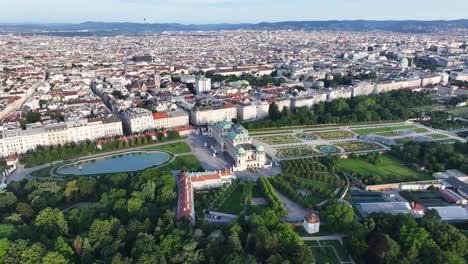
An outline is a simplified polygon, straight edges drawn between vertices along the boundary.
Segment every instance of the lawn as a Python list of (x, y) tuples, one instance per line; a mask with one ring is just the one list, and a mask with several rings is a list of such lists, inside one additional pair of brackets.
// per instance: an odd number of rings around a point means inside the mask
[(181, 156), (177, 157), (171, 162), (166, 165), (161, 166), (159, 170), (166, 171), (181, 170), (183, 169), (199, 171), (203, 171), (204, 169), (203, 167), (197, 158), (193, 155), (188, 155), (184, 156)]
[(340, 260), (339, 260), (337, 255), (331, 246), (327, 246), (323, 247), (324, 246), (318, 247), (310, 246), (309, 248), (311, 251), (315, 259), (315, 263), (318, 264), (341, 264)]
[(429, 131), (430, 130), (423, 128), (419, 127), (411, 130), (417, 133), (425, 133)]
[(368, 150), (375, 150), (382, 149), (382, 146), (379, 145), (375, 143), (369, 142), (359, 141), (356, 141), (352, 142), (347, 142), (335, 144), (338, 146), (342, 148), (347, 152), (363, 151)]
[(31, 174), (32, 176), (37, 177), (47, 177), (51, 176), (50, 171), (53, 167), (54, 166), (48, 166), (48, 167), (34, 171)]
[(223, 202), (222, 200), (222, 204), (218, 206), (215, 210), (216, 211), (224, 213), (233, 214), (239, 215), (242, 211), (244, 208), (242, 198), (243, 185), (241, 184), (236, 187), (236, 188)]
[(349, 172), (356, 173), (364, 177), (377, 176), (381, 178), (382, 183), (388, 183), (405, 182), (425, 180), (431, 180), (432, 177), (418, 172), (411, 169), (403, 165), (401, 161), (395, 159), (389, 156), (380, 157), (381, 162), (375, 165), (368, 162), (362, 159), (346, 159), (338, 161), (337, 167), (341, 169)]
[(311, 146), (297, 146), (297, 147), (285, 148), (279, 148), (278, 147), (276, 156), (279, 158), (290, 158), (299, 157), (310, 156), (316, 153)]
[(386, 137), (393, 137), (398, 135), (393, 131), (385, 131), (387, 132), (383, 132), (375, 133), (376, 135)]
[(430, 135), (426, 135), (434, 139), (443, 139), (448, 138), (448, 136), (443, 134), (428, 134)]
[(330, 140), (345, 139), (354, 137), (354, 135), (353, 133), (348, 131), (337, 130), (335, 131), (330, 131), (318, 132), (314, 132), (315, 135), (320, 137), (321, 139)]
[(301, 141), (297, 138), (291, 135), (281, 135), (277, 136), (268, 136), (256, 137), (255, 139), (266, 143), (272, 145), (277, 145), (295, 143), (300, 143)]
[(170, 152), (175, 154), (186, 153), (190, 152), (191, 150), (190, 146), (187, 143), (183, 142), (179, 142), (175, 143), (171, 143), (163, 145), (155, 146), (147, 148), (147, 150), (158, 150), (163, 151)]
[(349, 253), (343, 245), (337, 240), (323, 240), (319, 242), (321, 246), (333, 246), (338, 254), (341, 261), (346, 262), (350, 261)]
[(382, 132), (389, 132), (401, 130), (410, 130), (418, 128), (412, 125), (405, 125), (403, 126), (396, 126), (382, 127), (366, 128), (353, 130), (353, 132), (354, 132), (360, 135), (364, 135), (374, 134)]

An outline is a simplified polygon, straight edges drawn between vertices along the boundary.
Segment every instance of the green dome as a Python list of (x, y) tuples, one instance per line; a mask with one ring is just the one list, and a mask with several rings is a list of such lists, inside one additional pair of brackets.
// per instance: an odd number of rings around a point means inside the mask
[(404, 57), (400, 59), (399, 63), (402, 64), (407, 64), (405, 65), (409, 64), (409, 60), (405, 57)]
[(263, 146), (262, 145), (258, 145), (256, 148), (256, 151), (259, 152), (264, 152), (265, 150)]
[(245, 155), (246, 153), (245, 149), (241, 146), (238, 146), (236, 149), (237, 153), (240, 155)]

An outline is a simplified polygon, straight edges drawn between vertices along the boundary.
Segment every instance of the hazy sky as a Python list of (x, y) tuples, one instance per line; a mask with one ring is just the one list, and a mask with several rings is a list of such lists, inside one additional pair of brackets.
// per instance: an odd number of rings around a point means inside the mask
[(36, 22), (51, 23), (95, 21), (110, 22), (143, 22), (145, 18), (150, 22), (205, 23), (228, 23), (274, 21), (297, 20), (368, 19), (379, 20), (394, 19), (398, 20), (407, 19), (427, 20), (468, 18), (468, 0), (453, 0), (449, 1), (433, 0), (0, 0), (0, 23), (19, 23)]

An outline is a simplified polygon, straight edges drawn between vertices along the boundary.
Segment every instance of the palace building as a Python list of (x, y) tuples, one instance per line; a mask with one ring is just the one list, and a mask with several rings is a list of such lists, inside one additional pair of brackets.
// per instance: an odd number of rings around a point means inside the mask
[(253, 144), (253, 138), (249, 134), (247, 129), (240, 125), (237, 125), (231, 122), (225, 121), (216, 123), (210, 122), (208, 126), (208, 135), (216, 141), (217, 147), (220, 150), (227, 153), (233, 162), (233, 170), (237, 171), (241, 171), (253, 168), (264, 168), (266, 164), (266, 154), (263, 146)]

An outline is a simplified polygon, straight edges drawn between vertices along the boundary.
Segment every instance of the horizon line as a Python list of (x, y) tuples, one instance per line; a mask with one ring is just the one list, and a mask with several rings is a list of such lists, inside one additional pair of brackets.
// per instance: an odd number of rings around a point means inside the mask
[(457, 21), (468, 20), (468, 16), (467, 18), (445, 19), (384, 19), (380, 20), (376, 19), (338, 19), (316, 20), (286, 20), (268, 21), (246, 22), (224, 22), (202, 23), (193, 23), (171, 22), (143, 22), (121, 21), (97, 21), (89, 20), (78, 22), (4, 22), (0, 21), (0, 25), (62, 25), (66, 24), (73, 25), (77, 25), (87, 23), (116, 23), (147, 24), (167, 24), (190, 25), (228, 25), (251, 24), (273, 23), (294, 22), (330, 22), (334, 21), (341, 22), (371, 21), (376, 22), (412, 22), (410, 21), (418, 22), (451, 21)]

